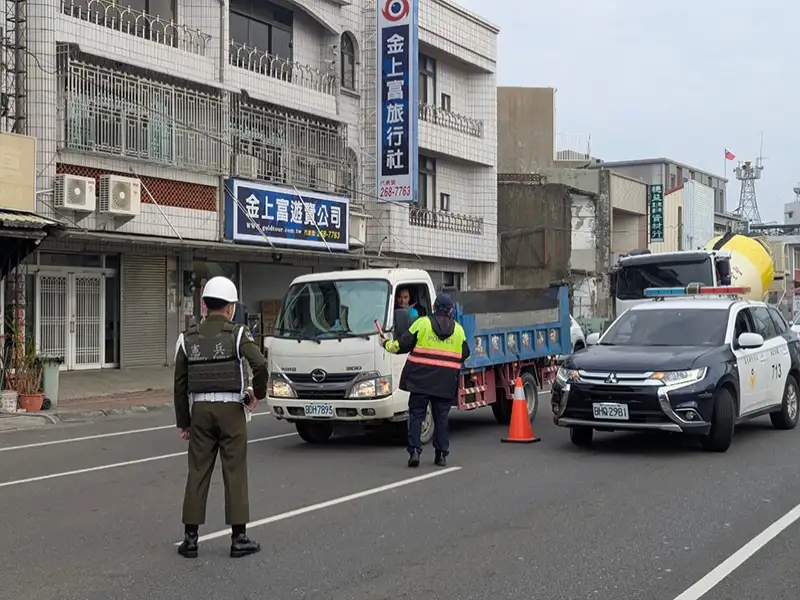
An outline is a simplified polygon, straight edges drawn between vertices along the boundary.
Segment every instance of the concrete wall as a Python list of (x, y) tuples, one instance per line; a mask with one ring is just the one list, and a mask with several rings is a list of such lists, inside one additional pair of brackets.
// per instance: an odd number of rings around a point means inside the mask
[(611, 198), (612, 208), (623, 210), (629, 213), (633, 213), (643, 215), (647, 215), (647, 184), (639, 180), (634, 179), (612, 172), (610, 183), (611, 185)]
[(664, 242), (649, 242), (648, 247), (654, 252), (666, 252), (682, 250), (681, 235), (681, 229), (680, 225), (682, 219), (684, 188), (679, 188), (664, 196)]
[(534, 173), (553, 166), (554, 149), (555, 89), (548, 88), (497, 87), (498, 173)]
[(500, 238), (501, 285), (520, 287), (540, 287), (567, 276), (570, 270), (572, 205), (572, 196), (568, 187), (563, 185), (543, 183), (538, 176), (508, 174), (499, 176), (498, 193), (498, 227)]
[(638, 248), (642, 248), (646, 247), (646, 220), (644, 216), (617, 210), (612, 210), (612, 229), (611, 234), (612, 254), (617, 255), (629, 252)]

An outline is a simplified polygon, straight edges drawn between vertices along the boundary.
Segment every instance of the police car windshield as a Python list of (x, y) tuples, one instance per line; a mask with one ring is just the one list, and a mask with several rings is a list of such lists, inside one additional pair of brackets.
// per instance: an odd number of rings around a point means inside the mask
[(292, 285), (286, 295), (276, 322), (275, 333), (276, 337), (283, 337), (316, 340), (376, 334), (375, 320), (384, 326), (386, 319), (390, 294), (390, 287), (388, 281), (373, 279), (357, 280), (326, 280)]
[(714, 285), (712, 264), (710, 258), (688, 262), (663, 262), (625, 266), (620, 269), (617, 275), (616, 295), (619, 300), (635, 300), (644, 299), (644, 289), (655, 287), (684, 287), (690, 283), (697, 282), (707, 285)]
[(662, 309), (630, 310), (621, 316), (602, 338), (601, 345), (632, 346), (717, 346), (723, 344), (728, 320), (728, 309), (671, 309), (666, 307)]

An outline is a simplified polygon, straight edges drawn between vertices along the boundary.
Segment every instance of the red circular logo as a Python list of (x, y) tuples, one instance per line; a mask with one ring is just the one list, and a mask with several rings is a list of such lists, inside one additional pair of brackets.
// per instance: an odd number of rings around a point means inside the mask
[(386, 0), (382, 13), (384, 17), (387, 21), (394, 22), (401, 20), (408, 16), (410, 9), (409, 0)]

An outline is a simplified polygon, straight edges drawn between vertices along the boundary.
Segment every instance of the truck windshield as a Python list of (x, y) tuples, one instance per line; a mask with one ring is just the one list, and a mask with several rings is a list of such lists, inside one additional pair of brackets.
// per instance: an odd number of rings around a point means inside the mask
[(389, 281), (374, 279), (362, 280), (323, 280), (292, 285), (286, 295), (276, 322), (275, 336), (316, 340), (320, 339), (350, 336), (364, 336), (376, 333), (375, 320), (385, 327), (390, 291)]
[(622, 266), (617, 274), (616, 297), (620, 300), (638, 300), (644, 298), (644, 290), (651, 287), (684, 287), (689, 284), (696, 282), (706, 285), (714, 285), (713, 272), (711, 258), (689, 262), (661, 262), (657, 263)]
[(629, 310), (618, 319), (602, 338), (601, 345), (639, 346), (717, 346), (723, 343), (727, 327), (728, 317), (728, 309), (698, 309), (680, 310), (665, 308), (656, 310)]

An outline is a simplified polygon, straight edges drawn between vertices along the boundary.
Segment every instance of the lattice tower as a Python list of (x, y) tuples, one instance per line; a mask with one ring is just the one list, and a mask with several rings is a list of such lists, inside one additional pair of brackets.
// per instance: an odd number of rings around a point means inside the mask
[(740, 181), (741, 187), (739, 203), (737, 209), (733, 212), (746, 221), (754, 224), (761, 223), (761, 220), (756, 197), (755, 181), (761, 178), (763, 167), (762, 159), (759, 157), (754, 165), (751, 161), (740, 162), (735, 171), (736, 178)]
[(27, 0), (3, 0), (3, 15), (0, 24), (0, 130), (20, 133), (27, 133), (26, 112), (27, 104), (26, 100), (27, 80), (26, 58), (27, 52)]

